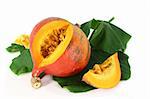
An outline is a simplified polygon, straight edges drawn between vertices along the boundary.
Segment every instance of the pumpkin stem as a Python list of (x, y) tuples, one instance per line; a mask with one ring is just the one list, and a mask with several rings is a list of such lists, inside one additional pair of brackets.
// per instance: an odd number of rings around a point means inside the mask
[(40, 73), (39, 76), (33, 76), (31, 80), (32, 87), (36, 89), (40, 88), (42, 85), (41, 79), (47, 74), (43, 71), (43, 72)]
[(38, 76), (40, 79), (44, 77), (46, 74), (43, 70), (42, 74), (41, 72), (39, 76)]
[(111, 23), (115, 18), (116, 17), (113, 17), (107, 22)]

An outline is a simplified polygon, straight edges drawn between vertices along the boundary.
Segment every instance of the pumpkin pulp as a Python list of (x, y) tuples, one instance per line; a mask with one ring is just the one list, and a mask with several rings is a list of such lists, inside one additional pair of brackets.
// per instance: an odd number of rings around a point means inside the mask
[(71, 40), (73, 35), (73, 28), (72, 24), (67, 21), (59, 20), (51, 22), (50, 22), (46, 24), (42, 27), (41, 26), (40, 30), (36, 33), (35, 38), (33, 41), (32, 47), (31, 49), (33, 53), (32, 56), (36, 61), (35, 60), (35, 65), (39, 67), (45, 67), (46, 65), (54, 63), (65, 51)]
[(115, 86), (119, 83), (121, 76), (120, 64), (118, 58), (118, 54), (116, 53), (111, 56), (101, 64), (95, 64), (93, 68), (93, 69), (90, 70), (86, 73), (84, 75), (82, 79), (84, 81), (88, 84), (92, 85), (93, 87), (100, 88), (111, 88)]

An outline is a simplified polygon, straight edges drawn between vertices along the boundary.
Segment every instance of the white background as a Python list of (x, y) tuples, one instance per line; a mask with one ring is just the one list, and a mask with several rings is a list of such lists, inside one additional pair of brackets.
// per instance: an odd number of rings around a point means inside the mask
[[(53, 99), (54, 98), (79, 98), (83, 99), (88, 98), (99, 98), (104, 99), (102, 98), (108, 99), (112, 98), (117, 99), (126, 99), (133, 98), (131, 99), (139, 98), (146, 99), (150, 98), (150, 37), (150, 32), (148, 26), (150, 26), (150, 16), (148, 15), (150, 12), (150, 2), (147, 0), (86, 0), (35, 0), (0, 0), (0, 99), (3, 95), (5, 97), (3, 98), (22, 99), (28, 98), (30, 99), (34, 98), (38, 99), (45, 98)], [(73, 23), (78, 23), (80, 24), (89, 20), (93, 18), (105, 20), (109, 20), (114, 15), (115, 19), (112, 23), (120, 27), (133, 36), (128, 44), (128, 48), (127, 48), (126, 52), (130, 57), (129, 61), (131, 65), (132, 75), (129, 81), (123, 81), (116, 87), (112, 89), (99, 89), (91, 91), (86, 93), (74, 94), (67, 91), (59, 87), (57, 83), (51, 80), (47, 85), (37, 90), (33, 89), (30, 84), (31, 74), (27, 74), (19, 76), (14, 75), (9, 68), (10, 63), (11, 65), (11, 60), (19, 54), (12, 54), (8, 53), (5, 49), (7, 47), (14, 41), (16, 37), (23, 33), (30, 33), (35, 25), (41, 20), (48, 17), (55, 17), (53, 16), (64, 18), (68, 20)]]

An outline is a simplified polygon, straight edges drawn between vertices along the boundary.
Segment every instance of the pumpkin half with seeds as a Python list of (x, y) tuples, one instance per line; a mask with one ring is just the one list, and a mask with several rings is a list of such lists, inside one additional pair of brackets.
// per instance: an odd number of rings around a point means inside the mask
[(32, 73), (33, 78), (34, 77), (37, 77), (42, 73), (48, 74), (60, 77), (65, 77), (73, 75), (78, 73), (83, 70), (86, 66), (89, 60), (91, 51), (89, 42), (85, 34), (84, 33), (78, 26), (74, 25), (66, 20), (60, 18), (52, 17), (53, 18), (48, 18), (38, 23), (34, 28), (30, 36), (30, 50), (34, 66)]
[(95, 64), (93, 68), (94, 69), (89, 70), (88, 72), (84, 74), (82, 80), (88, 84), (94, 87), (99, 88), (111, 88), (117, 85), (120, 81), (121, 75), (120, 64), (118, 58), (118, 53), (116, 53), (111, 56), (101, 64)]

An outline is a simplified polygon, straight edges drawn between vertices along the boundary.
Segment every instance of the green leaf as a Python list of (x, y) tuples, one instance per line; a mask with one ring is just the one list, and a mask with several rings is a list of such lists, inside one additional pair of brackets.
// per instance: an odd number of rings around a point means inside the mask
[(126, 48), (128, 40), (129, 41), (131, 37), (131, 36), (124, 31), (118, 27), (110, 23), (105, 21), (101, 21), (93, 19), (93, 20), (87, 22), (81, 25), (81, 28), (85, 33), (88, 38), (89, 32), (90, 34), (90, 29), (93, 29), (94, 30), (90, 39), (90, 42), (94, 49), (100, 50), (100, 49), (106, 52), (111, 54), (117, 52), (117, 51), (121, 51), (124, 52)]
[(10, 46), (7, 48), (5, 49), (9, 52), (18, 52), (19, 51), (21, 52), (26, 49), (25, 48), (24, 46), (13, 43), (12, 42), (11, 46)]
[(118, 53), (120, 54), (118, 54), (121, 68), (121, 80), (128, 80), (130, 78), (131, 74), (130, 66), (128, 60), (129, 57), (125, 54), (121, 52)]
[(100, 49), (106, 52), (111, 54), (115, 52), (120, 51), (124, 52), (124, 51), (126, 48), (127, 43), (131, 37), (131, 36), (119, 28), (118, 28), (115, 26), (107, 22), (102, 21), (96, 30), (94, 30), (93, 35), (91, 38), (90, 43), (91, 41), (91, 46), (92, 44), (94, 48), (98, 50)]
[(10, 69), (17, 75), (23, 74), (24, 73), (31, 72), (33, 67), (33, 65), (30, 53), (29, 49), (24, 49), (26, 50), (23, 50), (21, 54), (17, 57), (13, 59), (11, 65), (10, 64)]

